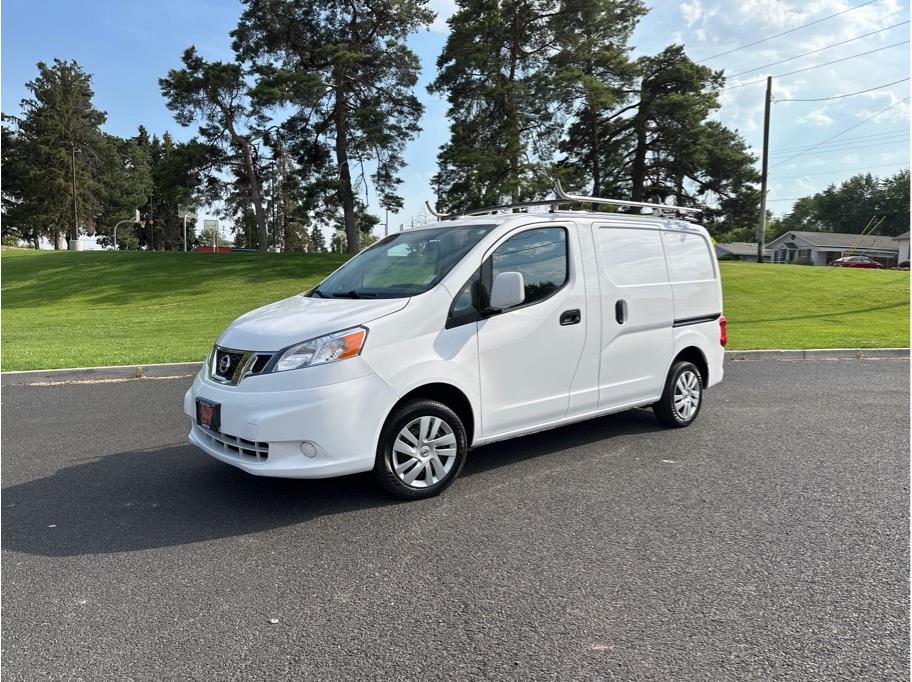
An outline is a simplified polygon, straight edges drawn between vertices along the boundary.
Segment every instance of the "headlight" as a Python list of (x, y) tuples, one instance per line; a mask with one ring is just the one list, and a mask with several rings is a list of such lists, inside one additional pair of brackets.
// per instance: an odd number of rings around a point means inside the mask
[(283, 351), (274, 366), (273, 371), (284, 371), (308, 367), (323, 364), (356, 356), (360, 354), (367, 334), (367, 329), (362, 327), (355, 327), (305, 341)]

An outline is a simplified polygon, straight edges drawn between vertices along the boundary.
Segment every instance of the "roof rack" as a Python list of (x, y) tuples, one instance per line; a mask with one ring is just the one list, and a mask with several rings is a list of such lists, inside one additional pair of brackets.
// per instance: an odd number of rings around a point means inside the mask
[(694, 222), (703, 209), (686, 207), (670, 206), (663, 204), (642, 202), (569, 194), (564, 191), (559, 180), (555, 180), (554, 191), (556, 198), (499, 205), (471, 210), (456, 214), (448, 214), (438, 213), (429, 202), (425, 202), (430, 213), (440, 219), (453, 219), (463, 216), (478, 216), (512, 210), (538, 206), (550, 206), (550, 212), (557, 211), (560, 204), (579, 203), (602, 204), (623, 207), (629, 207), (648, 208), (652, 209), (652, 217), (677, 217)]

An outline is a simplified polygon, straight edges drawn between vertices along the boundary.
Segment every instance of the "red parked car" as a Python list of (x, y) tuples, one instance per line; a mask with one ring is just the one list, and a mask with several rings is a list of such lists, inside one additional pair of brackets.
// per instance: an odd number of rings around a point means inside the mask
[(865, 256), (850, 256), (833, 260), (831, 266), (842, 267), (867, 268), (880, 268), (884, 267), (881, 263)]

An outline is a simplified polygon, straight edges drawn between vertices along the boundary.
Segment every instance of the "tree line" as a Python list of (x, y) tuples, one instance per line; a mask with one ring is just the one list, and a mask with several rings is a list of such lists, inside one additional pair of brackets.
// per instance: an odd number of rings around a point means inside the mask
[[(106, 116), (92, 102), (91, 76), (72, 60), (41, 64), (16, 117), (3, 116), (3, 235), (36, 243), (88, 228), (112, 244), (114, 223), (140, 209), (141, 223), (116, 232), (119, 248), (182, 248), (179, 204), (216, 205), (241, 246), (317, 251), (327, 248), (327, 235), (344, 234), (337, 247), (358, 252), (380, 220), (372, 211), (398, 212), (404, 204), (400, 191), (404, 147), (418, 136), (423, 107), (415, 92), (421, 65), (406, 40), (435, 19), (424, 0), (246, 0), (232, 37), (233, 60), (209, 60), (191, 45), (182, 53), (180, 65), (160, 78), (161, 92), (177, 123), (196, 132), (188, 142), (150, 135), (141, 125), (133, 138), (119, 138), (101, 131)], [(659, 201), (672, 197), (678, 205), (706, 207), (707, 226), (717, 234), (754, 229), (759, 203), (755, 159), (738, 133), (713, 120), (725, 74), (693, 62), (679, 44), (652, 55), (632, 58), (631, 34), (648, 10), (642, 0), (459, 0), (429, 91), (447, 99), (450, 137), (439, 151), (432, 184), (438, 208), (446, 212), (549, 196), (555, 176), (566, 186), (598, 196)]]

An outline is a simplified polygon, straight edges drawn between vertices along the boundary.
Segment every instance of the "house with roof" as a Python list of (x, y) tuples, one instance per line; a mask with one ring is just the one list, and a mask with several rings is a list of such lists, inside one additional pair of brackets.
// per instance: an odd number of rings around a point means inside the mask
[[(756, 261), (757, 255), (757, 243), (739, 242), (731, 242), (727, 243), (717, 243), (714, 248), (718, 259), (724, 258), (730, 260)], [(764, 261), (770, 261), (770, 253), (769, 249), (764, 249)]]
[(849, 234), (844, 233), (803, 231), (790, 231), (771, 241), (767, 245), (771, 253), (771, 262), (819, 265), (828, 265), (833, 261), (846, 255), (863, 255), (878, 261), (888, 267), (895, 266), (898, 260), (900, 242), (890, 236)]
[(894, 238), (898, 245), (898, 262), (901, 263), (910, 261), (910, 232), (908, 231)]

